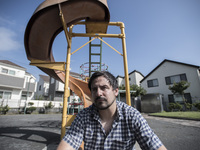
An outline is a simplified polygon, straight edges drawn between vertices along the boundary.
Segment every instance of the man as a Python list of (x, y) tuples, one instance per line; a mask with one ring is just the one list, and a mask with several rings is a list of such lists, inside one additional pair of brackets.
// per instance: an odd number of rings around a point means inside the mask
[(111, 73), (107, 72), (97, 72), (92, 75), (89, 82), (88, 86), (91, 92), (92, 96), (93, 105), (85, 109), (79, 113), (68, 131), (67, 131), (65, 136), (59, 145), (58, 150), (64, 150), (78, 149), (83, 140), (84, 142), (84, 149), (87, 150), (128, 150), (133, 149), (135, 142), (137, 141), (142, 149), (147, 150), (167, 150), (159, 139), (153, 132), (148, 125), (146, 121), (138, 111), (134, 108), (122, 102), (116, 101), (116, 97), (118, 94), (118, 84), (116, 79)]

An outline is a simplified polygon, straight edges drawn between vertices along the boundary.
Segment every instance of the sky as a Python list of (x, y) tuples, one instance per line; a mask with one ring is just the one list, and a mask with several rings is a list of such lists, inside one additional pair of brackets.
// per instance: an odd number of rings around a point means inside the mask
[[(115, 23), (119, 21), (125, 23), (126, 45), (127, 50), (128, 70), (129, 73), (135, 70), (139, 71), (145, 76), (149, 73), (165, 59), (167, 59), (184, 63), (200, 66), (199, 55), (200, 57), (200, 0), (121, 0), (108, 0), (108, 4), (110, 12), (110, 21)], [(43, 0), (0, 0), (0, 60), (9, 60), (27, 69), (27, 71), (39, 79), (39, 74), (46, 75), (36, 67), (29, 65), (24, 46), (24, 33), (29, 20), (35, 10)], [(108, 70), (116, 76), (124, 76), (123, 57), (121, 56), (105, 44), (103, 44), (102, 57), (102, 62), (108, 66)], [(58, 62), (66, 61), (67, 44), (63, 31), (56, 38), (53, 44), (52, 49), (55, 59)], [(71, 63), (70, 67), (72, 72), (81, 73), (80, 66), (89, 61), (89, 47), (88, 45), (83, 48), (71, 56)], [(108, 43), (122, 54), (122, 48), (121, 39), (111, 38), (102, 38)], [(72, 52), (90, 40), (85, 38), (76, 37), (72, 39)], [(108, 27), (108, 33), (121, 33), (118, 27)], [(84, 32), (84, 27), (75, 27), (74, 32)], [(96, 40), (93, 42), (97, 43), (100, 41)]]

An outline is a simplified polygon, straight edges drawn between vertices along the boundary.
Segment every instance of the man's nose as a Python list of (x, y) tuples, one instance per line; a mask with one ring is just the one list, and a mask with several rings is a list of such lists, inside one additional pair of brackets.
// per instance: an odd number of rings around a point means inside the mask
[(102, 96), (102, 90), (99, 88), (98, 87), (96, 94), (98, 96)]

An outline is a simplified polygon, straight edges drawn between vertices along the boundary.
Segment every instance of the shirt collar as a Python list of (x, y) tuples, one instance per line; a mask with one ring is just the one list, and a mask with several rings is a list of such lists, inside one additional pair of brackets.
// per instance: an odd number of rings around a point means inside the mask
[[(92, 104), (91, 109), (91, 115), (95, 120), (99, 120), (100, 118), (98, 110), (94, 104)], [(122, 120), (123, 118), (122, 110), (121, 103), (120, 101), (116, 101), (117, 109), (117, 118), (116, 119)]]
[(117, 112), (118, 116), (117, 114), (119, 120), (122, 120), (123, 118), (122, 110), (121, 103), (120, 101), (116, 101), (117, 107)]

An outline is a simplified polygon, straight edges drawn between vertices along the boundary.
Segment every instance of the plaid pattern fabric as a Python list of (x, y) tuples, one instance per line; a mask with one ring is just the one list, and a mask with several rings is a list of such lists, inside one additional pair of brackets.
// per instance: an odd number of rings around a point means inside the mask
[(117, 107), (118, 113), (116, 118), (113, 123), (112, 128), (107, 136), (101, 124), (100, 118), (98, 114), (98, 111), (94, 105), (91, 106), (81, 111), (77, 116), (69, 129), (63, 139), (65, 141), (70, 144), (73, 148), (78, 149), (83, 140), (84, 142), (84, 149), (87, 150), (132, 150), (136, 141), (137, 141), (142, 149), (147, 150), (155, 150), (159, 148), (162, 144), (158, 137), (156, 136), (140, 113), (134, 108), (122, 102), (117, 101)]

